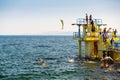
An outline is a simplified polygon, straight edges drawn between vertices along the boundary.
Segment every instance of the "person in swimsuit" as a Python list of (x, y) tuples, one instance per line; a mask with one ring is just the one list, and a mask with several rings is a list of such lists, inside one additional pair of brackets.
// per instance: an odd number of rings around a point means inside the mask
[(101, 68), (106, 68), (107, 71), (108, 69), (108, 68), (112, 63), (113, 65), (114, 61), (110, 56), (110, 51), (103, 51), (103, 58), (101, 60)]

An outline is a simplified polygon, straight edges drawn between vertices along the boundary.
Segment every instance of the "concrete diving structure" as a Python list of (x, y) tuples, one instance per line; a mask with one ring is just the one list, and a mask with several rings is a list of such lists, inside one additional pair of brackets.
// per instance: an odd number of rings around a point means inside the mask
[[(116, 35), (117, 30), (115, 33), (115, 31), (111, 31), (111, 28), (108, 29), (108, 31), (106, 26), (104, 29), (101, 29), (101, 26), (105, 26), (108, 24), (103, 24), (102, 21), (102, 19), (89, 19), (83, 18), (79, 18), (77, 19), (75, 24), (71, 24), (73, 25), (77, 25), (78, 26), (78, 30), (77, 32), (73, 32), (73, 39), (78, 41), (78, 56), (81, 57), (84, 52), (84, 55), (86, 56), (84, 57), (95, 58), (101, 59), (103, 55), (103, 53), (104, 51), (109, 52), (111, 57), (116, 61), (120, 61), (120, 47), (118, 50), (118, 47), (114, 46), (118, 44), (119, 45), (120, 38), (117, 36)], [(83, 53), (82, 48), (83, 47), (84, 47), (84, 51)], [(84, 46), (81, 45), (84, 43)]]

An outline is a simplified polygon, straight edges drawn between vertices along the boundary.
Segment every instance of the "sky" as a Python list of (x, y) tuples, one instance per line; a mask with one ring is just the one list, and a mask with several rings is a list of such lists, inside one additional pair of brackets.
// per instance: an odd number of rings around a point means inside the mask
[[(92, 14), (93, 18), (101, 19), (104, 21), (102, 22), (109, 25), (107, 25), (108, 29), (110, 27), (114, 29), (116, 28), (118, 32), (119, 35), (120, 33), (120, 14), (120, 0), (0, 0), (0, 35), (57, 35), (66, 34), (64, 35), (71, 34), (74, 32), (77, 32), (77, 26), (72, 26), (71, 24), (76, 22), (76, 19), (79, 18), (85, 18), (85, 14), (87, 13), (88, 15)], [(63, 19), (64, 23), (64, 28), (65, 29), (61, 30), (61, 26), (60, 19)]]

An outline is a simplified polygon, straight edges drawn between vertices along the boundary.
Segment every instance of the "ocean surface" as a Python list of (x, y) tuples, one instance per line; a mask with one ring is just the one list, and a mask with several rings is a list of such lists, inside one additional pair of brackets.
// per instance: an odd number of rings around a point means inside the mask
[[(73, 36), (0, 36), (0, 80), (120, 80), (120, 73), (105, 73), (104, 70), (100, 68), (100, 63), (84, 63), (82, 60), (78, 61), (73, 62), (75, 61), (69, 62), (69, 61), (77, 57), (78, 46), (77, 41), (73, 40), (72, 37)], [(42, 66), (38, 60), (38, 58), (43, 58), (47, 65), (46, 66)]]

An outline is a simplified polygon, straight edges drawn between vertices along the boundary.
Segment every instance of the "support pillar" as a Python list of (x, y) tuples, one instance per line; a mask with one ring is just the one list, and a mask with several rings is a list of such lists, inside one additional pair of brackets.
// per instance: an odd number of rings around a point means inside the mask
[(81, 57), (81, 42), (82, 41), (78, 40), (78, 56)]
[(85, 42), (85, 57), (88, 58), (89, 57), (90, 59), (92, 51), (92, 45), (93, 47), (92, 42)]
[(80, 39), (81, 37), (80, 26), (78, 28), (78, 35)]

